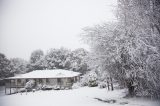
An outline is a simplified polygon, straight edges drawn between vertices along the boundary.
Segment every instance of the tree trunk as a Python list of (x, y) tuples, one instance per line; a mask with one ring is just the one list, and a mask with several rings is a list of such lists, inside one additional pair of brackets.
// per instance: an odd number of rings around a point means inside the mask
[(133, 97), (135, 94), (134, 90), (135, 88), (136, 87), (132, 86), (132, 82), (129, 82), (128, 86), (128, 90), (129, 96)]
[(110, 76), (111, 86), (111, 90), (113, 91), (114, 90), (113, 86), (113, 82), (111, 77)]
[(109, 85), (109, 81), (107, 81), (107, 86), (109, 91), (110, 90)]

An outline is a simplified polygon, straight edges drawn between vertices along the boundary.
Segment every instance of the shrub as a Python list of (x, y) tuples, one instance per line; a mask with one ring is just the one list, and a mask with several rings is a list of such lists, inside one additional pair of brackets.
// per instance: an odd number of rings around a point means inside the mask
[(41, 90), (43, 86), (42, 84), (38, 84), (37, 86), (37, 90)]
[(60, 86), (58, 85), (56, 85), (52, 87), (54, 88), (52, 89), (56, 90), (60, 90)]
[(98, 84), (99, 88), (106, 88), (107, 84), (106, 86), (106, 82), (101, 82)]
[(97, 74), (93, 71), (90, 71), (90, 72), (84, 75), (80, 81), (80, 85), (82, 86), (86, 86), (93, 87), (98, 86), (97, 78)]
[(42, 88), (42, 90), (52, 90), (53, 88), (53, 86), (47, 85), (43, 85)]
[(72, 87), (74, 89), (76, 89), (82, 86), (80, 82), (76, 82), (78, 83), (74, 83)]
[(33, 89), (35, 86), (35, 81), (34, 80), (30, 80), (25, 84), (25, 88), (28, 90)]
[(93, 87), (98, 86), (97, 78), (97, 74), (95, 72), (91, 72), (90, 74), (89, 72), (88, 79), (88, 85), (89, 87)]
[(88, 79), (87, 75), (83, 75), (80, 81), (80, 86), (88, 86)]

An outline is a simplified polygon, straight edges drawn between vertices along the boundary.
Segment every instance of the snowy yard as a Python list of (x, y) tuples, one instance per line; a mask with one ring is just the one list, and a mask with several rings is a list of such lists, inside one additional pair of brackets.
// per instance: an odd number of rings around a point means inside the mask
[[(87, 87), (83, 87), (81, 88), (70, 90), (60, 90), (40, 91), (32, 92), (25, 94), (27, 93), (22, 93), (22, 96), (20, 93), (16, 94), (8, 95), (0, 95), (0, 106), (67, 106), (65, 105), (70, 106), (124, 106), (158, 106), (158, 104), (156, 101), (152, 101), (133, 98), (134, 99), (126, 99), (122, 97), (125, 95), (125, 90), (120, 90), (108, 91), (105, 89), (100, 89), (96, 87), (91, 88)], [(103, 100), (109, 100), (113, 99), (117, 101), (114, 103), (109, 103), (100, 101), (94, 98), (99, 98)]]

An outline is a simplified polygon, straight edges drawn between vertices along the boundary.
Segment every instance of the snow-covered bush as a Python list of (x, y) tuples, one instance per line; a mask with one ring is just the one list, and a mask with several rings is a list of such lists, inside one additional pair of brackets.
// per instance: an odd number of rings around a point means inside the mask
[(83, 75), (80, 81), (80, 85), (83, 86), (88, 86), (88, 78), (86, 73), (85, 75)]
[(149, 97), (150, 95), (148, 91), (146, 90), (142, 90), (144, 91), (138, 91), (136, 92), (136, 96), (138, 96)]
[(43, 85), (41, 89), (44, 90), (52, 90), (53, 88), (53, 86), (47, 85)]
[(97, 78), (97, 74), (93, 71), (94, 72), (89, 73), (88, 78), (88, 85), (89, 87), (93, 87), (98, 86)]
[(35, 81), (34, 80), (30, 80), (25, 84), (25, 88), (28, 89), (33, 89), (35, 85)]
[(56, 90), (60, 90), (60, 86), (58, 85), (56, 85), (52, 87), (54, 88), (52, 89)]
[(80, 82), (76, 82), (78, 83), (74, 83), (72, 87), (74, 89), (76, 89), (82, 86)]
[(80, 81), (80, 85), (82, 86), (86, 86), (93, 87), (98, 85), (97, 79), (97, 75), (94, 71), (90, 71), (90, 72), (86, 74), (83, 76), (82, 75), (82, 79)]
[(43, 86), (42, 84), (38, 84), (37, 86), (37, 90), (41, 90)]
[(99, 88), (106, 88), (107, 84), (106, 86), (106, 82), (100, 82), (98, 85)]
[(18, 91), (19, 93), (26, 92), (26, 89), (24, 88), (20, 88)]

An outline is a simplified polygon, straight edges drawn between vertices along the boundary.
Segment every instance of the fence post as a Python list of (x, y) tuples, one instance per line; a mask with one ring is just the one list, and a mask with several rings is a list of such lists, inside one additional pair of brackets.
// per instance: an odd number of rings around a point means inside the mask
[(10, 95), (11, 93), (11, 78), (10, 80)]
[(6, 80), (4, 80), (5, 86), (5, 96), (6, 94)]

